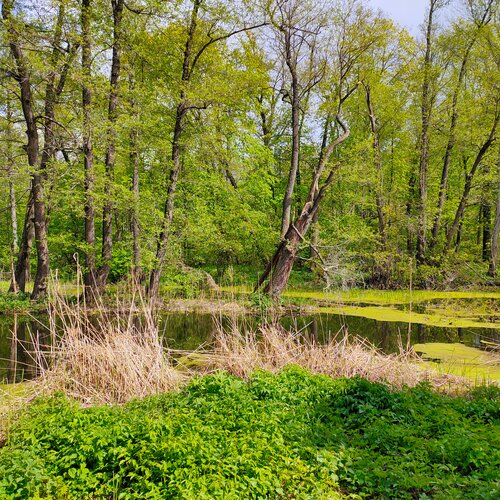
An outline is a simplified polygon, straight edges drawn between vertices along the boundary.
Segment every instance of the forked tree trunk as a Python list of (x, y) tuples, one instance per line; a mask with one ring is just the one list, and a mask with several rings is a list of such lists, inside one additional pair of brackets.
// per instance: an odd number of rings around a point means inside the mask
[(33, 170), (32, 177), (32, 186), (34, 221), (37, 255), (37, 271), (31, 298), (36, 299), (45, 294), (49, 268), (46, 220), (44, 198), (43, 177), (40, 171), (39, 156), (39, 142), (37, 126), (33, 105), (33, 99), (30, 75), (18, 36), (20, 35), (12, 22), (11, 16), (13, 4), (12, 0), (4, 0), (2, 7), (2, 16), (6, 25), (9, 46), (16, 65), (16, 79), (19, 85), (22, 109), (26, 125), (28, 163)]
[(274, 298), (280, 296), (287, 284), (301, 243), (309, 229), (322, 200), (334, 177), (335, 169), (331, 170), (320, 188), (319, 183), (328, 161), (335, 148), (349, 137), (350, 131), (341, 116), (341, 106), (346, 97), (341, 100), (336, 118), (337, 123), (341, 126), (343, 133), (327, 147), (313, 176), (308, 195), (301, 212), (293, 224), (289, 226), (284, 238), (280, 243), (273, 257), (268, 264), (263, 274), (256, 285), (255, 290), (257, 290), (268, 280), (263, 292)]
[(35, 236), (33, 219), (34, 217), (34, 205), (33, 201), (32, 190), (30, 190), (30, 194), (28, 199), (20, 245), (17, 256), (17, 260), (14, 271), (14, 276), (10, 284), (9, 291), (14, 292), (20, 291), (24, 293), (26, 292), (26, 285), (29, 280), (30, 274), (30, 256), (33, 243)]

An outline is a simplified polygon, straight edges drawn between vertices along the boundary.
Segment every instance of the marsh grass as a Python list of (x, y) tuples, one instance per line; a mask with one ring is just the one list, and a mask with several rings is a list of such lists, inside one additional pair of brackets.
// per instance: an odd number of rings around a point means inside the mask
[(43, 392), (63, 391), (68, 395), (84, 403), (92, 404), (122, 403), (134, 398), (161, 393), (177, 388), (185, 375), (174, 368), (166, 352), (158, 331), (153, 307), (134, 291), (128, 304), (117, 304), (116, 312), (110, 312), (99, 297), (95, 297), (90, 307), (83, 298), (73, 303), (67, 300), (56, 284), (52, 284), (49, 311), (50, 346), (37, 346), (34, 357), (39, 375), (37, 383)]
[(221, 319), (226, 312), (214, 313), (215, 324), (212, 342), (193, 352), (176, 352), (167, 348), (159, 329), (154, 306), (147, 302), (136, 288), (129, 291), (126, 303), (117, 301), (113, 310), (97, 296), (88, 304), (80, 292), (76, 300), (70, 300), (54, 281), (49, 299), (49, 341), (46, 345), (33, 341), (34, 350), (32, 357), (39, 375), (34, 384), (36, 394), (47, 394), (62, 391), (85, 405), (123, 403), (133, 399), (174, 390), (182, 386), (194, 376), (223, 370), (240, 377), (247, 378), (258, 369), (277, 373), (288, 365), (297, 365), (317, 374), (323, 374), (334, 378), (360, 376), (372, 381), (380, 381), (394, 387), (414, 386), (423, 381), (429, 381), (435, 386), (449, 392), (455, 392), (469, 384), (465, 379), (451, 375), (437, 373), (423, 366), (413, 351), (401, 343), (399, 354), (385, 355), (362, 338), (351, 338), (344, 330), (322, 345), (297, 330), (286, 331), (271, 317), (258, 328), (241, 324), (235, 311), (229, 324)]
[(360, 376), (371, 381), (383, 382), (397, 388), (405, 386), (412, 387), (423, 381), (430, 381), (434, 386), (454, 392), (468, 384), (464, 379), (451, 375), (437, 373), (423, 366), (412, 349), (400, 343), (399, 354), (385, 354), (362, 338), (349, 336), (346, 330), (340, 332), (326, 343), (320, 344), (297, 332), (290, 332), (275, 324), (266, 324), (259, 329), (241, 332), (236, 326), (225, 330), (220, 324), (215, 335), (212, 369), (223, 369), (237, 376), (247, 378), (258, 369), (273, 372), (278, 372), (288, 365), (297, 365), (317, 374), (323, 374), (335, 378)]

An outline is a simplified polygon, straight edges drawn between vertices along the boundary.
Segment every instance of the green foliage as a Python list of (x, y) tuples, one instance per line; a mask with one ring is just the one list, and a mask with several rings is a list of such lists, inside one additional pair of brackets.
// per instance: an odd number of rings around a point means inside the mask
[(115, 283), (126, 276), (129, 272), (132, 266), (132, 256), (130, 248), (119, 247), (114, 249), (111, 263), (109, 277), (112, 282)]
[(439, 395), (425, 385), (397, 392), (359, 378), (334, 380), (323, 376), (314, 376), (299, 368), (290, 367), (278, 375), (256, 372), (249, 382), (221, 373), (194, 379), (181, 393), (155, 396), (120, 407), (98, 407), (82, 409), (61, 395), (38, 400), (28, 407), (10, 432), (7, 443), (0, 451), (0, 494), (1, 498), (256, 498), (341, 498), (336, 492), (371, 498), (495, 498), (498, 487), (500, 389), (480, 388), (465, 397), (455, 398)]
[(0, 294), (0, 312), (4, 312), (23, 311), (31, 310), (42, 306), (42, 302), (34, 304), (30, 301), (29, 294), (25, 294), (21, 293), (17, 294), (5, 292)]

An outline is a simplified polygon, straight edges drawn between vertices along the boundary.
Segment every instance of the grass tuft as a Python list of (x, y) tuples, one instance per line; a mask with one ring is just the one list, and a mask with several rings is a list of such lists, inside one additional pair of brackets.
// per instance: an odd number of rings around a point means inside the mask
[(166, 353), (158, 331), (152, 306), (140, 299), (141, 307), (130, 306), (124, 315), (122, 307), (116, 307), (118, 312), (112, 313), (98, 300), (93, 301), (91, 311), (84, 302), (72, 304), (53, 286), (53, 295), (50, 300), (49, 319), (51, 339), (51, 346), (46, 348), (41, 347), (34, 357), (40, 376), (37, 382), (45, 394), (62, 391), (73, 398), (86, 404), (123, 403), (131, 399), (165, 392), (177, 388), (185, 376), (175, 369)]
[(264, 370), (272, 372), (278, 372), (288, 365), (297, 365), (314, 373), (327, 375), (334, 378), (360, 376), (373, 382), (383, 382), (398, 388), (405, 386), (413, 387), (424, 381), (430, 381), (433, 385), (453, 392), (467, 385), (467, 381), (463, 378), (445, 374), (438, 374), (422, 365), (412, 349), (405, 350), (401, 345), (399, 354), (384, 354), (364, 339), (349, 337), (346, 333), (338, 335), (325, 344), (319, 344), (306, 338), (298, 332), (291, 333), (276, 325), (265, 325), (258, 331), (240, 332), (237, 327), (226, 329), (218, 327), (215, 338), (212, 367), (225, 370), (237, 376), (247, 378), (256, 370)]

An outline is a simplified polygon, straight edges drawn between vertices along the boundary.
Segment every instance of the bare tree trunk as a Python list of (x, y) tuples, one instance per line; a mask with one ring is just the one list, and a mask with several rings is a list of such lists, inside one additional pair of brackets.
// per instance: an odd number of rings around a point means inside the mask
[(433, 102), (431, 95), (431, 82), (432, 44), (433, 18), (438, 2), (437, 0), (430, 0), (426, 31), (426, 48), (423, 71), (423, 78), (421, 104), (421, 123), (420, 146), (419, 175), (418, 221), (417, 239), (416, 246), (416, 259), (418, 264), (422, 264), (425, 259), (427, 240), (427, 219), (426, 215), (427, 207), (427, 203), (429, 151), (429, 132)]
[(103, 210), (102, 253), (102, 264), (97, 274), (97, 280), (99, 288), (103, 289), (106, 285), (108, 279), (112, 257), (113, 237), (113, 210), (114, 206), (113, 197), (114, 170), (116, 157), (116, 129), (118, 98), (118, 85), (120, 76), (121, 64), (122, 34), (122, 29), (121, 25), (124, 5), (124, 0), (111, 0), (113, 16), (113, 42), (108, 111), (107, 149), (105, 160), (105, 167), (106, 173), (104, 190), (105, 196), (105, 202)]
[(285, 41), (286, 63), (289, 69), (291, 77), (291, 96), (292, 118), (292, 150), (291, 161), (288, 179), (283, 201), (283, 209), (281, 229), (281, 238), (284, 238), (290, 226), (292, 201), (299, 165), (300, 139), (300, 95), (297, 71), (297, 55), (293, 53), (291, 37), (291, 30), (289, 29), (284, 31)]
[(497, 265), (498, 261), (499, 251), (500, 220), (500, 150), (497, 164), (498, 170), (498, 185), (496, 205), (495, 216), (493, 227), (491, 242), (491, 250), (489, 267), (488, 274), (489, 276), (494, 277), (496, 276)]
[(487, 139), (483, 144), (476, 157), (469, 173), (467, 174), (464, 188), (460, 202), (456, 212), (454, 220), (446, 235), (446, 243), (443, 254), (444, 257), (451, 248), (453, 240), (457, 233), (464, 214), (469, 194), (472, 187), (473, 180), (477, 170), (484, 156), (495, 140), (495, 134), (500, 116), (500, 110), (497, 109), (493, 126)]
[(27, 130), (26, 131), (28, 143), (26, 147), (29, 165), (33, 168), (32, 181), (32, 187), (34, 210), (34, 223), (38, 262), (34, 288), (31, 296), (34, 300), (45, 294), (49, 268), (46, 221), (45, 212), (43, 178), (40, 171), (39, 158), (39, 142), (37, 126), (33, 106), (33, 100), (30, 75), (18, 37), (18, 33), (12, 23), (11, 13), (13, 4), (12, 0), (4, 0), (2, 7), (2, 16), (7, 27), (8, 39), (11, 52), (15, 61), (17, 70), (16, 79), (19, 85), (21, 97), (21, 103)]
[(91, 63), (92, 59), (91, 46), (91, 0), (82, 0), (81, 15), (82, 47), (82, 57), (81, 61), (83, 74), (82, 97), (83, 125), (83, 155), (85, 203), (84, 209), (85, 221), (85, 241), (86, 245), (85, 258), (85, 274), (84, 278), (86, 298), (92, 299), (97, 289), (96, 274), (95, 235), (95, 211), (94, 188), (95, 179), (92, 136), (91, 107), (92, 103), (91, 76)]
[[(186, 97), (184, 89), (180, 92), (180, 100), (177, 108), (174, 129), (171, 160), (172, 160), (172, 167), (169, 173), (167, 195), (164, 209), (164, 213), (162, 227), (157, 243), (157, 247), (155, 263), (150, 275), (148, 290), (148, 295), (155, 298), (158, 294), (161, 274), (163, 268), (174, 210), (175, 196), (179, 174), (181, 166), (181, 138), (184, 128), (184, 119), (189, 108), (186, 101)], [(184, 83), (189, 83), (192, 69), (191, 63), (193, 43), (198, 21), (198, 12), (203, 0), (194, 0), (189, 29), (184, 52), (183, 68), (181, 80)]]
[(385, 251), (387, 247), (386, 224), (384, 211), (383, 178), (383, 169), (380, 145), (379, 131), (377, 126), (377, 122), (371, 98), (371, 93), (369, 85), (365, 84), (365, 89), (366, 99), (372, 135), (372, 145), (377, 176), (375, 192), (376, 205), (380, 243), (382, 251)]

